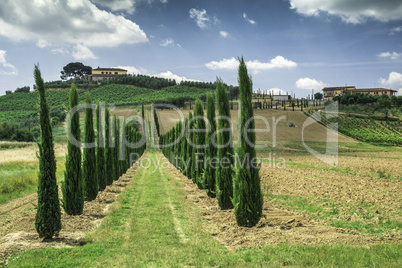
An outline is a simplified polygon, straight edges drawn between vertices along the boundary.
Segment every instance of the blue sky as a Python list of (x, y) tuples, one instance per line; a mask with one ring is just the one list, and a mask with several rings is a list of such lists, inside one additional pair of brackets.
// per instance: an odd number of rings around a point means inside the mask
[(402, 91), (402, 2), (398, 0), (195, 0), (40, 0), (33, 1), (18, 0), (1, 0), (0, 5), (0, 95), (25, 85), (33, 86), (33, 65), (39, 62), (45, 81), (59, 80), (61, 68), (68, 63), (78, 61), (93, 67), (124, 67), (131, 72), (180, 79), (207, 81), (215, 81), (216, 77), (221, 77), (226, 83), (237, 85), (237, 58), (243, 55), (254, 83), (254, 89), (274, 89), (304, 97), (326, 86), (384, 87)]

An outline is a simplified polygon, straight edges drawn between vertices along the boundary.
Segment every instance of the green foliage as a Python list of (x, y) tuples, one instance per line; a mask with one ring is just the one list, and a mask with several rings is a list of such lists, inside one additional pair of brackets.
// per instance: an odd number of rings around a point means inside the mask
[(111, 121), (110, 114), (108, 107), (106, 107), (105, 112), (105, 165), (104, 169), (106, 180), (107, 185), (111, 185), (113, 182), (113, 170), (111, 167), (113, 164), (113, 149), (111, 146), (113, 139), (111, 135), (110, 122)]
[(25, 87), (18, 88), (13, 92), (15, 93), (29, 93), (30, 91), (30, 87), (28, 86), (23, 86)]
[(318, 92), (314, 94), (314, 99), (317, 100), (322, 100), (323, 98), (323, 94), (320, 92)]
[[(69, 115), (67, 125), (68, 133), (69, 137), (67, 146), (68, 150), (65, 164), (66, 168), (64, 181), (62, 185), (63, 201), (63, 208), (68, 215), (78, 215), (82, 213), (84, 205), (84, 186), (81, 165), (81, 148), (71, 142), (72, 139), (76, 139), (76, 141), (80, 141), (79, 112), (75, 112), (71, 118), (71, 114)], [(77, 89), (73, 83), (70, 92), (70, 102), (69, 100), (70, 111), (78, 105), (78, 98)]]
[[(95, 134), (93, 124), (93, 110), (87, 107), (85, 111), (85, 136), (84, 140), (86, 145), (83, 150), (83, 176), (85, 187), (85, 197), (89, 200), (94, 200), (96, 197), (99, 189), (99, 185), (97, 176), (96, 161)], [(86, 105), (91, 105), (91, 100), (89, 94), (87, 94)]]
[(229, 209), (233, 208), (232, 197), (233, 199), (233, 170), (234, 162), (233, 137), (231, 129), (230, 109), (228, 95), (222, 83), (218, 80), (216, 91), (217, 104), (219, 117), (218, 118), (218, 145), (217, 152), (219, 167), (216, 171), (216, 195), (220, 209)]
[(194, 111), (194, 130), (196, 131), (194, 134), (194, 147), (193, 152), (195, 164), (195, 173), (192, 175), (196, 175), (195, 180), (199, 189), (203, 189), (205, 184), (203, 175), (204, 171), (204, 167), (205, 137), (206, 123), (205, 123), (203, 107), (201, 100), (197, 100), (196, 105)]
[(243, 58), (241, 57), (239, 67), (240, 108), (240, 115), (238, 128), (239, 130), (239, 137), (236, 168), (236, 175), (234, 180), (233, 203), (237, 224), (240, 226), (251, 227), (256, 225), (262, 216), (263, 198), (261, 193), (259, 171), (259, 166), (257, 166), (256, 152), (254, 147), (256, 139), (254, 130), (255, 124), (253, 117), (252, 100), (252, 81), (248, 74), (246, 65)]
[(204, 180), (205, 184), (204, 187), (206, 190), (208, 195), (212, 197), (216, 197), (215, 187), (216, 183), (215, 182), (216, 168), (212, 161), (216, 160), (217, 156), (217, 149), (215, 145), (217, 144), (216, 136), (212, 137), (212, 135), (216, 134), (216, 127), (217, 129), (215, 118), (215, 102), (212, 94), (208, 92), (207, 97), (207, 114), (208, 126), (206, 134), (206, 140), (205, 145), (206, 143), (205, 154), (205, 165)]
[(401, 122), (388, 123), (384, 125), (377, 122), (373, 119), (361, 117), (361, 118), (353, 115), (349, 116), (344, 114), (340, 114), (335, 117), (328, 115), (324, 112), (312, 112), (310, 115), (311, 117), (326, 126), (332, 128), (335, 123), (338, 125), (336, 130), (346, 135), (359, 140), (366, 142), (378, 143), (382, 143), (392, 145), (402, 145), (402, 138), (401, 134), (402, 126)]
[(96, 139), (97, 137), (96, 158), (97, 179), (99, 186), (99, 190), (103, 191), (106, 187), (107, 183), (106, 179), (105, 166), (105, 152), (104, 148), (105, 144), (104, 135), (103, 121), (102, 114), (101, 115), (103, 105), (101, 106), (98, 100), (97, 105), (96, 111), (97, 123), (97, 134)]
[(49, 110), (46, 101), (44, 84), (38, 65), (35, 65), (34, 75), (36, 84), (40, 95), (40, 112), (39, 110), (41, 131), (40, 142), (38, 143), (39, 151), (39, 164), (38, 187), (37, 196), (38, 194), (38, 202), (37, 211), (35, 219), (35, 227), (40, 237), (51, 238), (61, 230), (61, 213), (59, 203), (58, 190), (56, 178), (56, 165), (51, 125), (50, 126)]
[(188, 137), (187, 146), (187, 150), (186, 154), (188, 163), (186, 167), (186, 171), (185, 173), (189, 179), (192, 179), (192, 172), (194, 163), (193, 160), (193, 145), (192, 147), (193, 141), (193, 132), (190, 130), (193, 128), (194, 122), (193, 117), (191, 112), (189, 112), (188, 120), (188, 124), (186, 126), (186, 135), (184, 136)]
[(61, 79), (65, 80), (69, 78), (78, 76), (82, 77), (82, 76), (91, 74), (92, 69), (90, 66), (86, 66), (80, 62), (72, 62), (63, 67), (63, 69), (61, 72)]

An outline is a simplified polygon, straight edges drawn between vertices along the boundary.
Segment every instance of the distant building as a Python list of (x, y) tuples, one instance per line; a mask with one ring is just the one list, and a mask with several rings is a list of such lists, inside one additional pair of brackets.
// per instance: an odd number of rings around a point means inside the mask
[(281, 101), (285, 100), (286, 101), (291, 99), (291, 95), (287, 95), (287, 94), (285, 95), (272, 95), (272, 97), (274, 101), (277, 100)]
[(381, 88), (365, 88), (361, 89), (356, 89), (350, 90), (346, 90), (342, 93), (346, 94), (350, 93), (351, 94), (358, 93), (374, 95), (379, 95), (386, 94), (390, 97), (396, 95), (396, 90)]
[(84, 77), (85, 80), (90, 81), (97, 81), (111, 78), (116, 77), (121, 75), (125, 75), (127, 74), (127, 70), (122, 69), (118, 68), (99, 68), (93, 69), (91, 75), (88, 75)]
[(325, 99), (331, 99), (336, 96), (347, 94), (361, 93), (364, 94), (377, 95), (386, 94), (390, 96), (390, 97), (396, 95), (396, 90), (381, 88), (367, 88), (357, 89), (356, 87), (352, 86), (346, 86), (344, 87), (327, 87), (323, 88), (323, 94)]
[(324, 100), (325, 99), (331, 99), (336, 96), (343, 95), (343, 92), (346, 90), (354, 90), (356, 89), (355, 86), (347, 86), (343, 87), (326, 87), (322, 89), (323, 93)]

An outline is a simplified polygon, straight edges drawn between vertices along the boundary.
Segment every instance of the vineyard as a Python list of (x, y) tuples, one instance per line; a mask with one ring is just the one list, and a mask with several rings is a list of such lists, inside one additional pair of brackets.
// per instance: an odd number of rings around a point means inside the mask
[[(91, 98), (95, 101), (100, 100), (104, 101), (108, 104), (113, 104), (117, 106), (132, 105), (138, 105), (142, 103), (162, 102), (173, 103), (179, 100), (193, 100), (202, 97), (209, 90), (178, 85), (165, 88), (161, 90), (154, 90), (124, 85), (105, 85), (90, 91), (84, 90), (78, 90), (79, 103), (84, 103), (85, 93), (89, 91)], [(8, 95), (0, 96), (0, 122), (11, 120), (17, 120), (24, 117), (35, 115), (37, 110), (38, 92), (35, 91), (30, 93), (17, 93)], [(65, 105), (68, 103), (69, 89), (60, 89), (58, 90), (47, 90), (46, 95), (50, 111), (66, 111)]]
[(351, 137), (361, 141), (375, 143), (382, 143), (392, 145), (402, 145), (402, 125), (400, 121), (394, 122), (379, 123), (371, 118), (362, 118), (351, 115), (341, 114), (334, 116), (322, 111), (310, 111), (309, 116), (327, 127), (334, 129), (333, 124), (337, 124), (337, 131)]

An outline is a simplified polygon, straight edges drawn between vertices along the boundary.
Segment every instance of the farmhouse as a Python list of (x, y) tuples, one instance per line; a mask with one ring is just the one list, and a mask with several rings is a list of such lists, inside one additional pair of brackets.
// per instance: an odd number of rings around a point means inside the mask
[(342, 93), (346, 94), (349, 93), (351, 94), (356, 93), (360, 93), (373, 95), (377, 95), (386, 94), (390, 97), (396, 95), (396, 90), (381, 88), (363, 88), (361, 89), (346, 90)]
[(390, 96), (390, 97), (396, 95), (396, 90), (381, 88), (365, 88), (357, 89), (356, 87), (352, 86), (346, 86), (344, 87), (326, 87), (322, 89), (324, 94), (324, 98), (327, 99), (331, 99), (336, 96), (340, 95), (349, 94), (360, 93), (364, 94), (377, 95), (386, 94)]
[(345, 90), (356, 90), (356, 87), (354, 86), (346, 86), (344, 87), (326, 87), (322, 89), (323, 93), (325, 99), (331, 99), (336, 96), (341, 95), (342, 95)]
[(286, 101), (291, 99), (291, 95), (285, 94), (287, 95), (272, 95), (272, 98), (275, 102), (275, 100), (284, 101), (284, 100)]
[(97, 81), (105, 79), (107, 79), (121, 75), (125, 75), (127, 74), (127, 70), (122, 69), (118, 68), (101, 68), (99, 67), (95, 69), (92, 69), (92, 71), (91, 75), (89, 75), (85, 76), (85, 80), (90, 81)]

